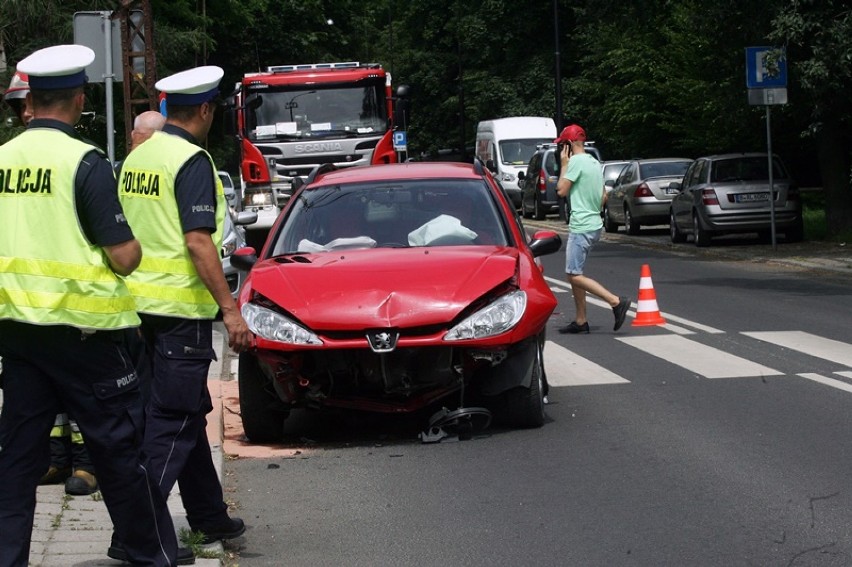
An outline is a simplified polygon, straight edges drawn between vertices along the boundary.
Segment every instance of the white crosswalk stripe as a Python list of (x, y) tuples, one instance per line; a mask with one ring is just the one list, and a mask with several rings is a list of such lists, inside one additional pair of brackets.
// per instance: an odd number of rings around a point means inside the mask
[(810, 333), (799, 331), (778, 331), (774, 332), (745, 332), (741, 334), (757, 339), (840, 364), (852, 368), (852, 347), (847, 343), (821, 337)]
[(545, 371), (549, 385), (553, 387), (629, 383), (629, 381), (599, 365), (574, 353), (567, 349), (551, 341), (546, 341), (544, 353)]
[(617, 340), (657, 357), (668, 361), (707, 378), (735, 378), (739, 377), (784, 375), (784, 373), (723, 351), (677, 335), (657, 335), (637, 337), (619, 337)]
[[(827, 377), (814, 373), (801, 373), (797, 375), (821, 384), (852, 393), (852, 384), (839, 380)], [(847, 377), (852, 377), (852, 372), (838, 372), (837, 374), (843, 375)]]

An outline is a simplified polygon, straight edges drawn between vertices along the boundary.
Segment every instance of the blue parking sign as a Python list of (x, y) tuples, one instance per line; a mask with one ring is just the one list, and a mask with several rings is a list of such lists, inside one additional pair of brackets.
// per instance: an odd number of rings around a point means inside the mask
[(784, 48), (768, 47), (746, 47), (746, 81), (748, 89), (787, 87), (787, 68), (786, 53)]
[(393, 141), (394, 149), (399, 150), (405, 150), (407, 146), (406, 131), (395, 131), (393, 134)]

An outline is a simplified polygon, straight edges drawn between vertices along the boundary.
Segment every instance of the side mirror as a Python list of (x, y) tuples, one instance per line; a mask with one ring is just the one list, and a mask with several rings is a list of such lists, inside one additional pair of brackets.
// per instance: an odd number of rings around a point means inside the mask
[(526, 176), (524, 171), (519, 171), (518, 174), (518, 178), (519, 182), (524, 180)]
[(613, 180), (609, 179), (611, 180), (606, 180), (604, 185), (611, 188), (615, 185), (615, 180)]
[(561, 237), (555, 231), (549, 230), (542, 230), (534, 233), (532, 239), (529, 243), (529, 247), (532, 252), (534, 257), (538, 257), (559, 251), (562, 245)]
[(293, 178), (291, 182), (292, 192), (295, 192), (305, 184), (305, 179), (302, 177), (298, 176)]
[(257, 220), (258, 216), (257, 212), (251, 211), (242, 211), (237, 214), (233, 220), (234, 225), (249, 225), (254, 224)]
[(491, 159), (487, 160), (486, 159), (485, 165), (488, 170), (495, 174), (497, 173), (497, 169), (495, 165), (495, 162)]
[(682, 189), (682, 183), (678, 181), (673, 181), (668, 184), (668, 189), (673, 190), (679, 193)]
[(395, 100), (393, 118), (394, 125), (399, 129), (403, 130), (407, 130), (409, 125), (410, 103), (410, 87), (407, 85), (401, 85), (397, 88)]
[(255, 249), (251, 247), (244, 247), (236, 250), (231, 256), (231, 265), (239, 270), (246, 271), (250, 271), (257, 261), (257, 257)]

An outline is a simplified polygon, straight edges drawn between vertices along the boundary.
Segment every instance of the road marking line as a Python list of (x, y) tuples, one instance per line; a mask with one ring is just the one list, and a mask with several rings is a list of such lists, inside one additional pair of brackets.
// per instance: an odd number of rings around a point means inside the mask
[(599, 365), (551, 341), (546, 341), (544, 350), (545, 370), (549, 385), (556, 387), (629, 383), (629, 381)]
[[(661, 316), (667, 320), (676, 322), (694, 329), (712, 334), (724, 334), (725, 331), (705, 325), (665, 312), (661, 312)], [(545, 280), (552, 284), (551, 289), (556, 293), (571, 292), (570, 284), (566, 282), (551, 277), (545, 276)], [(660, 326), (674, 333), (684, 335), (695, 333), (681, 327), (668, 323)], [(610, 305), (604, 301), (587, 293), (587, 303), (608, 309), (612, 309)], [(630, 316), (635, 318), (636, 312), (634, 308), (627, 312)]]
[(819, 358), (841, 364), (848, 367), (852, 367), (852, 349), (848, 343), (825, 338), (809, 333), (801, 331), (779, 331), (775, 332), (743, 332), (742, 334), (759, 340), (767, 342)]
[(852, 371), (837, 371), (834, 373), (844, 377), (852, 379)]
[(649, 336), (617, 338), (619, 340), (642, 351), (682, 367), (707, 378), (733, 378), (778, 375), (784, 375), (784, 373), (731, 354), (717, 348), (712, 347), (675, 335), (657, 335)]
[(815, 373), (800, 373), (798, 376), (841, 390), (852, 393), (852, 384), (820, 375)]

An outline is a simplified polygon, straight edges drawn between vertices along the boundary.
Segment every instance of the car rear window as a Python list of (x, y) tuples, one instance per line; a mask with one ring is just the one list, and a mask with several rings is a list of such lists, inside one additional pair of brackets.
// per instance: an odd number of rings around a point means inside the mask
[(640, 164), (640, 179), (646, 179), (655, 177), (672, 176), (683, 176), (692, 161), (674, 161), (672, 162), (657, 162)]
[[(719, 160), (713, 163), (711, 182), (752, 181), (759, 181), (768, 180), (768, 159), (764, 156), (753, 156), (751, 157), (741, 157)], [(775, 159), (773, 163), (773, 177), (778, 179), (787, 177), (787, 173), (779, 160)]]

